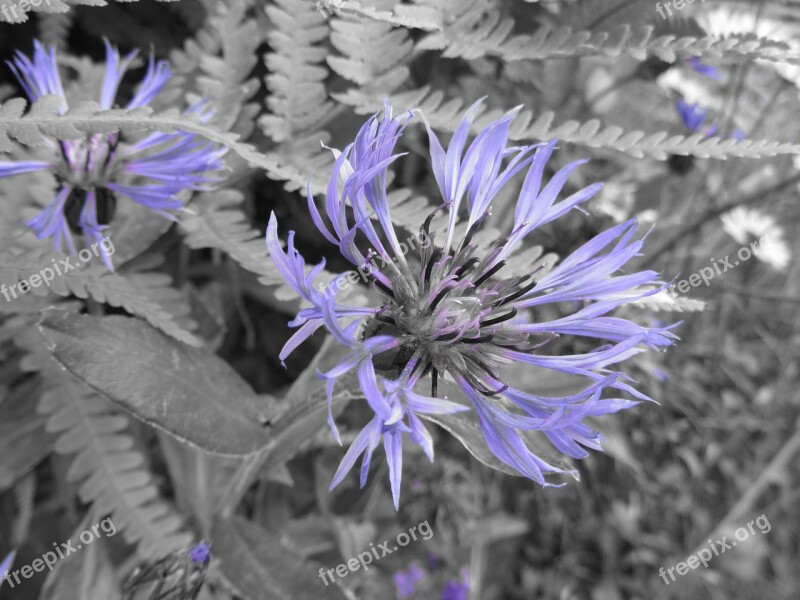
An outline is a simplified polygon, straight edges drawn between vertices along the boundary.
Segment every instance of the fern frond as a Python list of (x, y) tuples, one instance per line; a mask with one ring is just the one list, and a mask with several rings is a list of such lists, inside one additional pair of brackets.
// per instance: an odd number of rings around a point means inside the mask
[[(335, 72), (347, 80), (357, 84), (359, 92), (365, 94), (389, 94), (400, 87), (409, 76), (409, 69), (407, 65), (413, 51), (413, 44), (406, 30), (393, 27), (387, 23), (372, 21), (353, 15), (343, 15), (331, 20), (331, 43), (342, 55), (328, 57), (328, 63)], [(376, 10), (385, 10), (391, 8), (393, 0), (377, 0), (373, 3)], [(347, 98), (348, 92), (341, 94), (331, 94), (335, 99)]]
[(67, 475), (67, 480), (78, 485), (78, 492), (82, 501), (91, 504), (95, 521), (110, 513), (112, 521), (128, 542), (136, 545), (139, 557), (150, 559), (168, 554), (188, 545), (193, 537), (184, 531), (181, 518), (160, 494), (145, 466), (144, 456), (135, 447), (134, 439), (128, 434), (129, 418), (106, 399), (81, 384), (60, 367), (45, 350), (42, 340), (36, 338), (35, 330), (29, 330), (17, 338), (17, 343), (29, 352), (22, 364), (24, 370), (40, 372), (47, 386), (40, 399), (39, 412), (47, 416), (47, 430), (60, 433), (55, 448), (59, 454), (75, 455)]
[[(114, 307), (120, 307), (131, 314), (142, 318), (172, 337), (190, 345), (199, 346), (202, 342), (176, 322), (176, 315), (167, 311), (160, 301), (170, 305), (175, 299), (176, 291), (169, 286), (171, 281), (166, 275), (155, 273), (139, 273), (126, 276), (109, 272), (101, 265), (90, 265), (83, 268), (71, 269), (52, 279), (49, 287), (32, 288), (29, 293), (40, 295), (49, 291), (64, 297), (91, 298), (96, 301)], [(69, 259), (71, 265), (81, 264), (78, 259), (64, 255), (53, 255), (50, 251), (38, 250), (24, 254), (0, 253), (0, 282), (8, 286), (29, 278), (47, 268), (53, 269), (63, 259)], [(25, 302), (18, 290), (19, 297), (10, 302)]]
[(83, 137), (88, 133), (97, 133), (159, 131), (167, 133), (181, 131), (195, 134), (227, 148), (250, 164), (265, 170), (268, 176), (276, 180), (293, 181), (299, 186), (305, 186), (307, 176), (298, 168), (288, 164), (273, 153), (265, 154), (256, 150), (254, 146), (241, 142), (239, 134), (222, 132), (214, 126), (202, 123), (196, 115), (182, 114), (175, 108), (156, 114), (148, 106), (127, 111), (118, 109), (102, 111), (95, 102), (84, 102), (72, 108), (62, 115), (58, 114), (59, 99), (54, 96), (44, 96), (32, 105), (30, 110), (23, 115), (26, 104), (21, 98), (11, 99), (0, 106), (0, 152), (7, 152), (13, 149), (12, 137), (23, 144), (35, 146), (44, 144), (46, 138), (69, 140)]
[(54, 45), (59, 48), (66, 47), (67, 40), (73, 19), (73, 13), (52, 13), (40, 15), (38, 20), (39, 38), (42, 43), (47, 46)]
[(200, 63), (202, 74), (196, 79), (196, 85), (200, 92), (212, 102), (217, 109), (210, 123), (223, 131), (234, 131), (245, 138), (253, 131), (253, 120), (258, 111), (257, 103), (247, 103), (259, 88), (258, 79), (249, 77), (257, 63), (257, 50), (263, 39), (263, 35), (259, 30), (257, 22), (247, 15), (250, 2), (246, 0), (231, 0), (218, 3), (213, 14), (208, 18), (208, 25), (220, 42), (220, 56), (204, 55)]
[(192, 249), (211, 248), (220, 250), (229, 256), (244, 268), (258, 275), (259, 281), (265, 285), (275, 285), (284, 283), (269, 257), (263, 233), (250, 225), (246, 215), (236, 206), (244, 200), (241, 192), (234, 190), (198, 194), (192, 205), (193, 214), (187, 215), (181, 220), (181, 229), (186, 232), (185, 244)]
[(507, 61), (536, 60), (564, 57), (601, 56), (619, 57), (625, 54), (641, 61), (652, 55), (667, 62), (675, 62), (679, 56), (702, 56), (711, 58), (760, 59), (800, 65), (800, 55), (789, 52), (785, 43), (763, 39), (754, 39), (749, 35), (730, 36), (725, 38), (666, 35), (659, 35), (654, 25), (626, 23), (598, 31), (583, 29), (576, 30), (567, 25), (558, 27), (543, 26), (534, 33), (513, 35), (514, 20), (501, 15), (491, 0), (416, 0), (417, 4), (435, 8), (442, 12), (443, 30), (424, 37), (417, 45), (417, 50), (442, 50), (442, 57), (472, 59), (484, 56), (497, 56)]
[[(800, 144), (767, 140), (738, 140), (718, 137), (704, 138), (702, 134), (686, 135), (675, 135), (665, 131), (650, 133), (639, 131), (627, 132), (617, 125), (603, 126), (600, 120), (592, 119), (582, 123), (574, 120), (554, 125), (556, 114), (551, 111), (543, 112), (535, 121), (531, 110), (522, 110), (510, 129), (510, 139), (523, 141), (555, 139), (588, 147), (616, 150), (638, 158), (649, 157), (664, 161), (671, 155), (689, 155), (701, 158), (725, 159), (731, 157), (755, 159), (770, 156), (800, 154)], [(392, 95), (391, 100), (397, 110), (419, 109), (435, 128), (452, 132), (460, 121), (465, 103), (460, 99), (446, 100), (442, 91), (433, 91), (427, 86), (422, 88)], [(351, 95), (351, 100), (362, 103), (355, 107), (358, 112), (367, 113), (379, 110), (383, 102), (382, 98), (359, 95)], [(491, 121), (500, 117), (502, 113), (497, 110), (487, 110), (474, 120), (474, 128), (476, 132)]]
[[(0, 22), (13, 23), (22, 23), (29, 20), (27, 12), (31, 12), (31, 4), (27, 3), (23, 4), (17, 0), (0, 0)], [(69, 5), (61, 0), (47, 0), (39, 3), (35, 12), (46, 13), (63, 13), (69, 11)]]
[(330, 30), (322, 15), (314, 8), (314, 4), (289, 0), (276, 0), (264, 9), (274, 28), (266, 36), (272, 51), (264, 56), (269, 73), (264, 80), (270, 92), (266, 101), (269, 112), (260, 118), (259, 123), (265, 134), (278, 144), (273, 151), (284, 160), (309, 173), (320, 170), (331, 160), (329, 153), (323, 152), (319, 142), (328, 142), (329, 136), (324, 127), (339, 111), (329, 99), (324, 81), (330, 73), (324, 63), (329, 51), (327, 44)]

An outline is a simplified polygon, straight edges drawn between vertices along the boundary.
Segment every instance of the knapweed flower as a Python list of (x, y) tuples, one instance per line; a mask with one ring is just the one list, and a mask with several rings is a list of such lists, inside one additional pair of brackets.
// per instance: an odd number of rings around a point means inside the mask
[[(47, 142), (47, 149), (53, 156), (41, 161), (0, 162), (0, 178), (37, 171), (48, 171), (54, 175), (59, 189), (48, 206), (27, 223), (39, 238), (52, 238), (55, 249), (77, 253), (72, 233), (81, 233), (89, 244), (104, 238), (117, 197), (125, 197), (175, 221), (173, 213), (182, 209), (181, 192), (204, 189), (215, 179), (208, 174), (222, 168), (221, 156), (225, 152), (191, 134), (179, 133), (153, 133), (140, 140), (127, 143), (120, 134), (90, 134), (84, 139)], [(55, 48), (47, 49), (36, 41), (32, 60), (20, 52), (8, 64), (32, 103), (45, 95), (58, 95), (62, 114), (70, 107), (61, 82)], [(137, 51), (132, 52), (123, 58), (106, 40), (106, 57), (105, 74), (98, 98), (100, 109), (114, 109), (119, 86)], [(148, 105), (158, 94), (171, 75), (167, 61), (155, 62), (151, 55), (145, 77), (125, 108), (134, 109)], [(209, 117), (201, 102), (188, 109), (205, 119)], [(113, 269), (109, 254), (103, 252), (103, 259), (109, 269)]]
[(701, 107), (697, 104), (690, 104), (683, 100), (678, 100), (675, 105), (682, 122), (690, 133), (703, 133), (705, 137), (711, 137), (715, 135), (717, 131), (717, 125), (713, 123), (704, 127), (705, 122), (708, 115), (708, 109)]
[[(634, 239), (637, 223), (629, 220), (591, 239), (548, 272), (542, 264), (525, 264), (518, 253), (529, 235), (590, 199), (602, 187), (597, 183), (555, 202), (570, 175), (586, 160), (569, 163), (545, 182), (545, 169), (557, 143), (519, 147), (507, 146), (509, 127), (517, 111), (511, 111), (487, 126), (467, 145), (472, 120), (480, 105), (480, 100), (466, 113), (445, 151), (435, 134), (428, 129), (433, 174), (442, 197), (438, 205), (419, 225), (431, 243), (406, 256), (392, 222), (386, 188), (388, 167), (402, 155), (393, 152), (411, 114), (395, 118), (388, 104), (381, 120), (375, 115), (360, 129), (354, 142), (336, 155), (325, 199), (325, 220), (308, 192), (308, 206), (317, 229), (355, 266), (365, 265), (375, 253), (387, 264), (386, 272), (371, 271), (372, 284), (383, 299), (371, 307), (345, 305), (317, 291), (314, 282), (324, 263), (308, 270), (290, 231), (286, 253), (281, 247), (275, 215), (270, 216), (266, 245), (281, 275), (310, 306), (302, 308), (291, 325), (299, 328), (280, 353), (281, 360), (323, 325), (350, 352), (339, 365), (320, 375), (327, 381), (330, 425), (338, 441), (339, 435), (329, 410), (335, 379), (350, 371), (356, 372), (362, 393), (374, 415), (350, 446), (333, 478), (331, 489), (342, 480), (362, 454), (361, 485), (366, 481), (372, 455), (382, 440), (387, 457), (393, 501), (399, 503), (403, 439), (411, 439), (433, 460), (432, 439), (419, 416), (473, 410), (487, 446), (500, 461), (545, 486), (545, 473), (564, 473), (529, 450), (522, 435), (528, 430), (542, 431), (559, 451), (575, 459), (588, 456), (582, 446), (600, 450), (600, 435), (581, 422), (584, 417), (600, 415), (632, 406), (638, 402), (615, 396), (624, 391), (640, 401), (648, 398), (634, 389), (625, 374), (609, 368), (647, 348), (659, 348), (673, 344), (669, 327), (650, 329), (608, 314), (617, 307), (665, 288), (654, 271), (617, 274), (641, 249), (643, 241)], [(502, 372), (509, 363), (522, 363), (586, 378), (586, 389), (568, 397), (543, 397), (512, 386)], [(485, 242), (481, 230), (491, 219), (491, 203), (513, 176), (527, 170), (516, 205), (512, 228)], [(560, 355), (542, 353), (546, 345), (560, 336), (577, 336), (600, 344), (590, 352)], [(463, 403), (437, 397), (440, 377), (455, 383), (464, 395)], [(561, 318), (542, 320), (558, 307), (572, 310)], [(430, 396), (414, 391), (425, 380)], [(610, 390), (613, 397), (601, 399), (604, 390)]]

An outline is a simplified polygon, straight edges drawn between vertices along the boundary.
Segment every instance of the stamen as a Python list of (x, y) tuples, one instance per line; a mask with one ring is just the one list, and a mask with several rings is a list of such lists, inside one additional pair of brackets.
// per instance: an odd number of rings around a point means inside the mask
[(459, 281), (471, 271), (480, 262), (480, 258), (474, 257), (467, 261), (459, 268), (458, 272), (457, 281)]
[(380, 281), (373, 278), (373, 284), (381, 291), (387, 295), (394, 300), (396, 300), (393, 290)]
[(492, 306), (494, 308), (502, 306), (511, 302), (535, 288), (538, 282), (537, 281), (533, 281), (528, 284), (524, 286), (516, 291), (501, 299), (495, 302)]
[(518, 313), (517, 309), (512, 307), (508, 313), (483, 321), (479, 323), (480, 327), (486, 327), (498, 324), (511, 319), (515, 317)]
[(464, 343), (473, 344), (486, 343), (490, 342), (495, 338), (494, 334), (487, 334), (476, 337), (472, 338), (462, 338), (460, 341)]
[(505, 266), (506, 262), (504, 261), (500, 261), (485, 273), (478, 278), (474, 283), (474, 286), (477, 287), (487, 280)]

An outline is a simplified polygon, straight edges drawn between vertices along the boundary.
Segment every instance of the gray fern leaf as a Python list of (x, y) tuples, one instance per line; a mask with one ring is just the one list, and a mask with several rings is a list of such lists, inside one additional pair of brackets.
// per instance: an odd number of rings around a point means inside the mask
[[(178, 292), (170, 287), (171, 281), (168, 276), (157, 273), (138, 273), (127, 276), (109, 272), (101, 265), (91, 265), (81, 268), (67, 270), (64, 264), (64, 272), (52, 280), (49, 287), (32, 288), (30, 292), (38, 295), (50, 292), (63, 297), (91, 298), (100, 303), (122, 308), (131, 314), (142, 318), (172, 337), (190, 345), (198, 346), (203, 343), (178, 323), (178, 319), (185, 316), (185, 310), (175, 313), (169, 312), (164, 306), (181, 306), (176, 297)], [(37, 250), (22, 254), (13, 254), (9, 252), (0, 254), (0, 282), (8, 286), (29, 278), (47, 267), (52, 269), (54, 264), (62, 264), (65, 259), (72, 265), (80, 264), (76, 258), (63, 255), (53, 255), (50, 251)], [(24, 303), (24, 299), (16, 298), (10, 301)]]
[(29, 352), (21, 364), (24, 370), (40, 373), (45, 382), (45, 389), (40, 398), (38, 411), (47, 416), (47, 429), (60, 434), (55, 447), (57, 454), (74, 455), (66, 480), (78, 485), (78, 494), (83, 502), (90, 503), (95, 520), (108, 514), (129, 543), (136, 545), (139, 556), (145, 559), (164, 556), (191, 543), (192, 536), (184, 531), (182, 520), (172, 507), (162, 499), (146, 468), (143, 454), (136, 449), (134, 439), (127, 433), (130, 418), (108, 401), (73, 378), (52, 359), (34, 329), (30, 329), (16, 339), (18, 345)]

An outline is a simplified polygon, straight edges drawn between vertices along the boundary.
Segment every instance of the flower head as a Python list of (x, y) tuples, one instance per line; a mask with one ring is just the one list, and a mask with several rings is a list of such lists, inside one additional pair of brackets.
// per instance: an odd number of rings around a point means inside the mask
[[(222, 168), (221, 156), (225, 152), (191, 134), (179, 133), (153, 133), (138, 141), (127, 141), (118, 133), (107, 134), (95, 133), (78, 140), (48, 141), (47, 148), (53, 155), (45, 161), (0, 162), (0, 178), (38, 171), (48, 171), (56, 177), (58, 188), (54, 198), (38, 215), (26, 223), (39, 238), (52, 238), (56, 250), (68, 249), (74, 255), (76, 251), (72, 233), (81, 233), (88, 243), (100, 241), (104, 236), (118, 198), (127, 198), (174, 221), (173, 212), (183, 209), (181, 192), (203, 189), (215, 179), (208, 174)], [(59, 97), (62, 114), (70, 107), (61, 82), (55, 48), (46, 49), (37, 40), (32, 59), (19, 52), (8, 64), (32, 103), (48, 93)], [(121, 81), (137, 53), (133, 51), (124, 57), (106, 41), (105, 75), (98, 97), (100, 109), (113, 109)], [(130, 109), (146, 106), (155, 98), (170, 77), (168, 62), (155, 62), (151, 55), (145, 76), (133, 97), (124, 107)], [(202, 102), (188, 110), (208, 119)], [(109, 254), (103, 250), (103, 259), (109, 269), (113, 269)]]
[[(507, 146), (509, 127), (517, 111), (512, 111), (486, 126), (469, 145), (466, 141), (480, 101), (467, 112), (445, 150), (434, 133), (428, 129), (433, 174), (443, 199), (420, 223), (420, 230), (428, 243), (415, 248), (411, 237), (402, 243), (392, 223), (386, 189), (388, 166), (401, 156), (393, 151), (411, 114), (394, 117), (388, 103), (381, 120), (377, 114), (366, 122), (353, 142), (336, 156), (325, 199), (325, 220), (308, 192), (308, 206), (317, 228), (357, 268), (377, 255), (387, 266), (385, 271), (368, 270), (372, 285), (382, 299), (373, 307), (347, 306), (316, 290), (313, 282), (325, 263), (308, 270), (295, 247), (293, 232), (289, 234), (287, 252), (280, 247), (275, 216), (270, 216), (266, 244), (281, 275), (310, 306), (301, 310), (291, 325), (299, 328), (280, 354), (282, 360), (322, 325), (350, 352), (340, 364), (320, 376), (327, 380), (329, 405), (336, 378), (354, 370), (365, 398), (374, 415), (347, 450), (330, 487), (337, 486), (362, 454), (361, 485), (365, 484), (373, 452), (383, 440), (395, 507), (399, 502), (403, 439), (411, 439), (433, 460), (433, 442), (420, 417), (472, 410), (489, 449), (500, 461), (545, 486), (545, 474), (564, 472), (528, 450), (523, 435), (526, 430), (542, 431), (559, 451), (576, 459), (587, 455), (583, 447), (600, 449), (599, 434), (581, 422), (582, 418), (614, 412), (638, 403), (615, 396), (623, 391), (639, 400), (648, 398), (631, 387), (628, 377), (609, 368), (649, 347), (657, 348), (673, 344), (669, 327), (647, 328), (608, 314), (618, 306), (665, 288), (653, 271), (616, 274), (641, 249), (643, 241), (634, 239), (636, 224), (630, 220), (593, 238), (548, 272), (543, 264), (518, 264), (526, 236), (589, 200), (602, 187), (595, 183), (556, 202), (570, 175), (585, 161), (570, 162), (546, 181), (544, 172), (556, 142), (522, 147)], [(572, 396), (550, 398), (513, 387), (503, 372), (513, 362), (585, 377), (586, 388)], [(490, 237), (482, 230), (491, 219), (491, 202), (514, 175), (526, 170), (511, 229)], [(591, 352), (562, 355), (544, 354), (541, 349), (560, 336), (578, 336), (600, 344)], [(440, 377), (455, 383), (464, 397), (460, 403), (437, 397)], [(560, 318), (540, 318), (563, 306), (573, 310)], [(425, 379), (431, 395), (414, 391)], [(329, 410), (329, 423), (336, 438), (340, 439)], [(600, 398), (605, 390), (612, 390), (612, 398)]]

